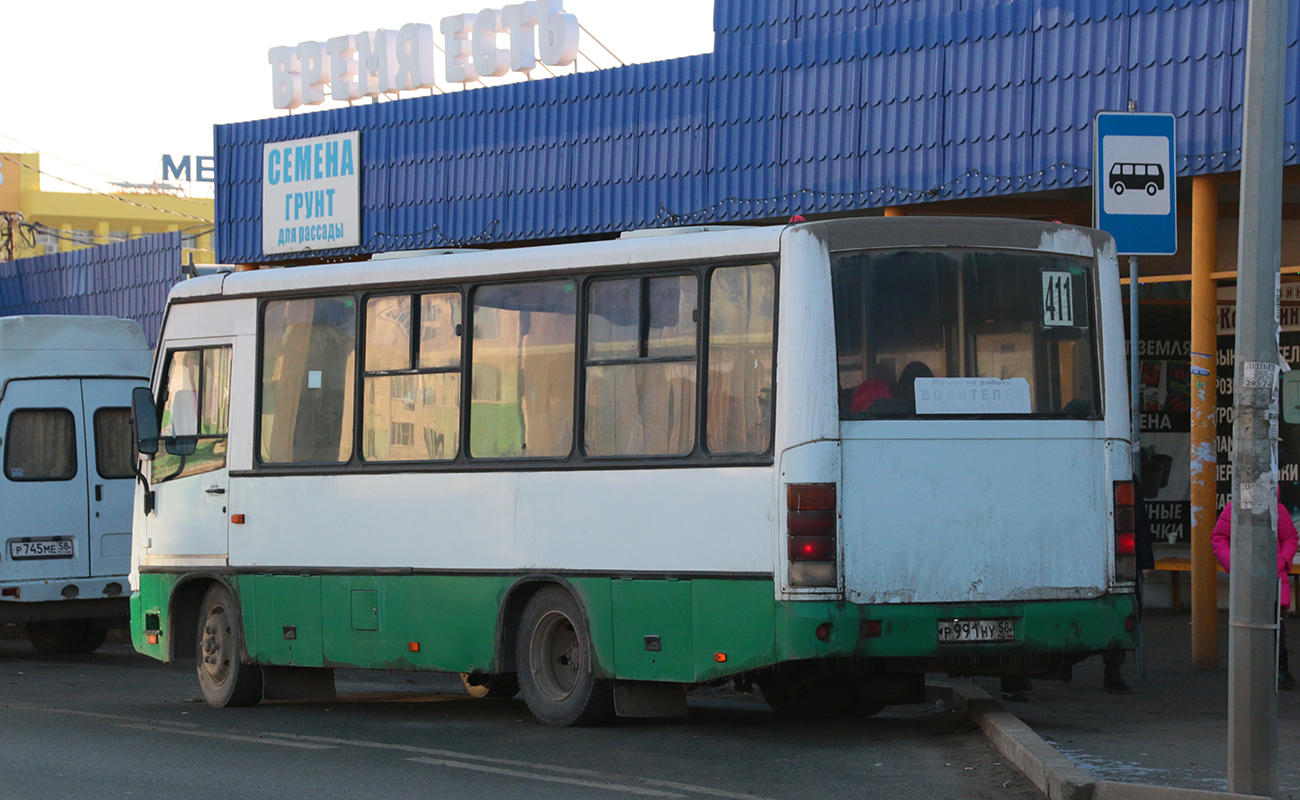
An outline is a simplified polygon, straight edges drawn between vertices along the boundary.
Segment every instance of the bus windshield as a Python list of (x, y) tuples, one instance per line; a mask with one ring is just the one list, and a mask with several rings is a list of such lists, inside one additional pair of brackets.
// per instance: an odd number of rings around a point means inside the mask
[(935, 415), (1097, 418), (1101, 412), (1093, 303), (1093, 268), (1090, 259), (1053, 254), (946, 248), (855, 251), (833, 254), (832, 265), (841, 417), (845, 419), (930, 418)]

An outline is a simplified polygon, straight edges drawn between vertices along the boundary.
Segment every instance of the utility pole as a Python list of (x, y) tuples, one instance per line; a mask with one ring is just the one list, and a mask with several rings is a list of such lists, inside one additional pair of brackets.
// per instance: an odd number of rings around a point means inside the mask
[(1238, 308), (1235, 344), (1231, 572), (1230, 585), (1228, 787), (1230, 792), (1275, 797), (1278, 790), (1277, 687), (1277, 527), (1278, 343), (1284, 82), (1287, 0), (1251, 0), (1248, 12), (1240, 202)]

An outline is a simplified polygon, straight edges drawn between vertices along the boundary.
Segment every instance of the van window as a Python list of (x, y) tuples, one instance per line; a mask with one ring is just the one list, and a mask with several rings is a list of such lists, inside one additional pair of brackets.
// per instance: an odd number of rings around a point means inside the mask
[(197, 438), (196, 452), (188, 456), (170, 455), (162, 447), (152, 463), (152, 482), (156, 483), (223, 469), (226, 464), (231, 358), (230, 346), (171, 351), (168, 355), (163, 383), (165, 393), (161, 399), (160, 436), (192, 436)]
[(124, 479), (134, 477), (132, 461), (135, 455), (135, 450), (130, 422), (130, 408), (100, 408), (95, 411), (93, 419), (96, 460), (96, 468), (100, 477), (106, 479)]
[(356, 301), (351, 295), (271, 301), (264, 306), (260, 411), (260, 461), (271, 464), (308, 463), (323, 464), (348, 462), (352, 454), (353, 434), (356, 331)]
[(6, 477), (14, 481), (51, 481), (72, 479), (78, 472), (75, 442), (75, 420), (72, 412), (66, 409), (17, 409), (10, 416), (5, 441), (4, 469)]

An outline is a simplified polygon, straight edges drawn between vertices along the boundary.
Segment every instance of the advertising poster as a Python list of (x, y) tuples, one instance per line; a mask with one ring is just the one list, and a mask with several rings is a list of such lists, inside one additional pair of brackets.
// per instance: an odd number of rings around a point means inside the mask
[[(1221, 511), (1231, 498), (1233, 423), (1233, 381), (1235, 362), (1234, 342), (1236, 321), (1236, 287), (1220, 287), (1218, 294), (1218, 335), (1217, 369), (1218, 407), (1216, 411), (1217, 491), (1217, 508)], [(1281, 502), (1294, 514), (1300, 509), (1300, 425), (1281, 422), (1279, 428), (1279, 485)], [(1300, 369), (1300, 281), (1281, 284), (1279, 360), (1285, 359), (1292, 369)]]
[(1182, 304), (1164, 305), (1142, 304), (1138, 348), (1141, 436), (1140, 480), (1154, 541), (1172, 543), (1190, 539), (1190, 307)]

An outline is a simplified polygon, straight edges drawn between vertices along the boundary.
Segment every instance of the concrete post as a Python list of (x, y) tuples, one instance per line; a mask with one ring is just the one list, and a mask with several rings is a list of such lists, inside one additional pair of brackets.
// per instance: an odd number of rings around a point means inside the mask
[(1215, 175), (1194, 176), (1192, 185), (1191, 310), (1191, 353), (1192, 391), (1190, 412), (1191, 424), (1191, 608), (1192, 666), (1199, 669), (1216, 669), (1218, 665), (1217, 604), (1218, 599), (1216, 562), (1211, 549), (1210, 538), (1217, 515), (1216, 453), (1217, 357), (1217, 285), (1211, 275), (1217, 268), (1218, 184)]
[(1228, 789), (1234, 792), (1275, 797), (1278, 790), (1276, 608), (1278, 595), (1277, 546), (1278, 325), (1280, 277), (1283, 109), (1287, 0), (1254, 0), (1250, 3), (1246, 50), (1238, 262), (1238, 303), (1234, 382), (1234, 420), (1229, 667)]

